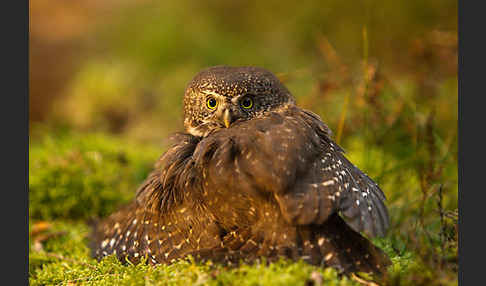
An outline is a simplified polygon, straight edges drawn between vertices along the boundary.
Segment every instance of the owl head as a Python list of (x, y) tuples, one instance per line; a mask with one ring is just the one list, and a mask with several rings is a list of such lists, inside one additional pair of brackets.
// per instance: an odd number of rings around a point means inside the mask
[(201, 71), (191, 80), (186, 89), (184, 99), (184, 125), (187, 132), (195, 136), (205, 136), (215, 130), (222, 128), (229, 128), (238, 122), (248, 120), (262, 115), (268, 111), (274, 110), (289, 104), (295, 104), (295, 100), (288, 90), (278, 79), (274, 74), (262, 68), (254, 67), (242, 67), (214, 66)]

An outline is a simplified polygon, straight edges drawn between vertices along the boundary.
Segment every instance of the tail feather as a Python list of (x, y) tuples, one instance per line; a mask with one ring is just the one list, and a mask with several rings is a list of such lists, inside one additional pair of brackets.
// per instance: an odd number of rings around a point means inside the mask
[(390, 264), (392, 263), (385, 253), (360, 234), (349, 227), (339, 215), (335, 214), (329, 218), (325, 224), (314, 230), (314, 244), (317, 245), (320, 251), (321, 264), (337, 268), (347, 273), (352, 272), (364, 272), (383, 273)]

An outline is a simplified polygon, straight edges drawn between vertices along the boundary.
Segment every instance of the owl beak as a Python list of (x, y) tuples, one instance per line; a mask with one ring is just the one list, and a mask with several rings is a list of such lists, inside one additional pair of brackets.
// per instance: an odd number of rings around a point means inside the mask
[(232, 117), (229, 109), (225, 109), (224, 113), (223, 114), (223, 121), (226, 128), (229, 128), (232, 121)]

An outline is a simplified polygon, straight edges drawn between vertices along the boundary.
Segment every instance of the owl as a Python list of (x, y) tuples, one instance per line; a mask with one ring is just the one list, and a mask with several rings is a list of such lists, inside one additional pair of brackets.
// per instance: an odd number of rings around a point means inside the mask
[(298, 107), (293, 96), (274, 74), (262, 68), (217, 66), (202, 70), (187, 86), (184, 97), (184, 123), (185, 131), (172, 136), (173, 144), (157, 161), (153, 170), (137, 190), (134, 200), (110, 216), (97, 223), (93, 230), (91, 244), (93, 256), (99, 259), (108, 255), (115, 255), (122, 261), (138, 263), (142, 260), (152, 264), (170, 263), (190, 255), (198, 261), (211, 260), (216, 263), (235, 264), (242, 262), (252, 263), (262, 258), (269, 262), (282, 258), (304, 261), (324, 267), (333, 267), (344, 273), (361, 272), (382, 273), (391, 260), (365, 237), (383, 236), (390, 224), (384, 194), (375, 182), (347, 159), (342, 148), (331, 139), (331, 131), (316, 114)]

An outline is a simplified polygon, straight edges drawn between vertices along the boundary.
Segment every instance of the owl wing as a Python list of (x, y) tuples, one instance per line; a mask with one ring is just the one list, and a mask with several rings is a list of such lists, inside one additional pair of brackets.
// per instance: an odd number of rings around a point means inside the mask
[(190, 253), (196, 253), (200, 249), (207, 249), (220, 245), (220, 229), (211, 216), (198, 202), (198, 194), (197, 183), (198, 175), (191, 166), (191, 157), (199, 138), (188, 135), (180, 134), (173, 139), (177, 141), (159, 160), (153, 170), (137, 191), (135, 200), (118, 211), (96, 224), (93, 229), (91, 240), (92, 255), (99, 259), (107, 255), (116, 254), (119, 259), (123, 261), (127, 259), (136, 264), (143, 257), (147, 257), (149, 263), (169, 262)]
[(276, 200), (284, 217), (289, 223), (302, 225), (309, 224), (322, 224), (331, 214), (338, 212), (355, 231), (363, 231), (371, 236), (384, 235), (389, 225), (388, 213), (384, 204), (385, 196), (379, 187), (365, 174), (345, 158), (342, 149), (330, 139), (330, 131), (317, 115), (292, 105), (277, 112), (270, 112), (258, 118), (242, 122), (237, 122), (232, 128), (219, 130), (202, 140), (195, 149), (194, 158), (196, 164), (206, 171), (211, 179), (210, 189), (224, 188), (231, 185), (235, 192), (251, 193), (256, 191), (263, 195), (269, 195)]

